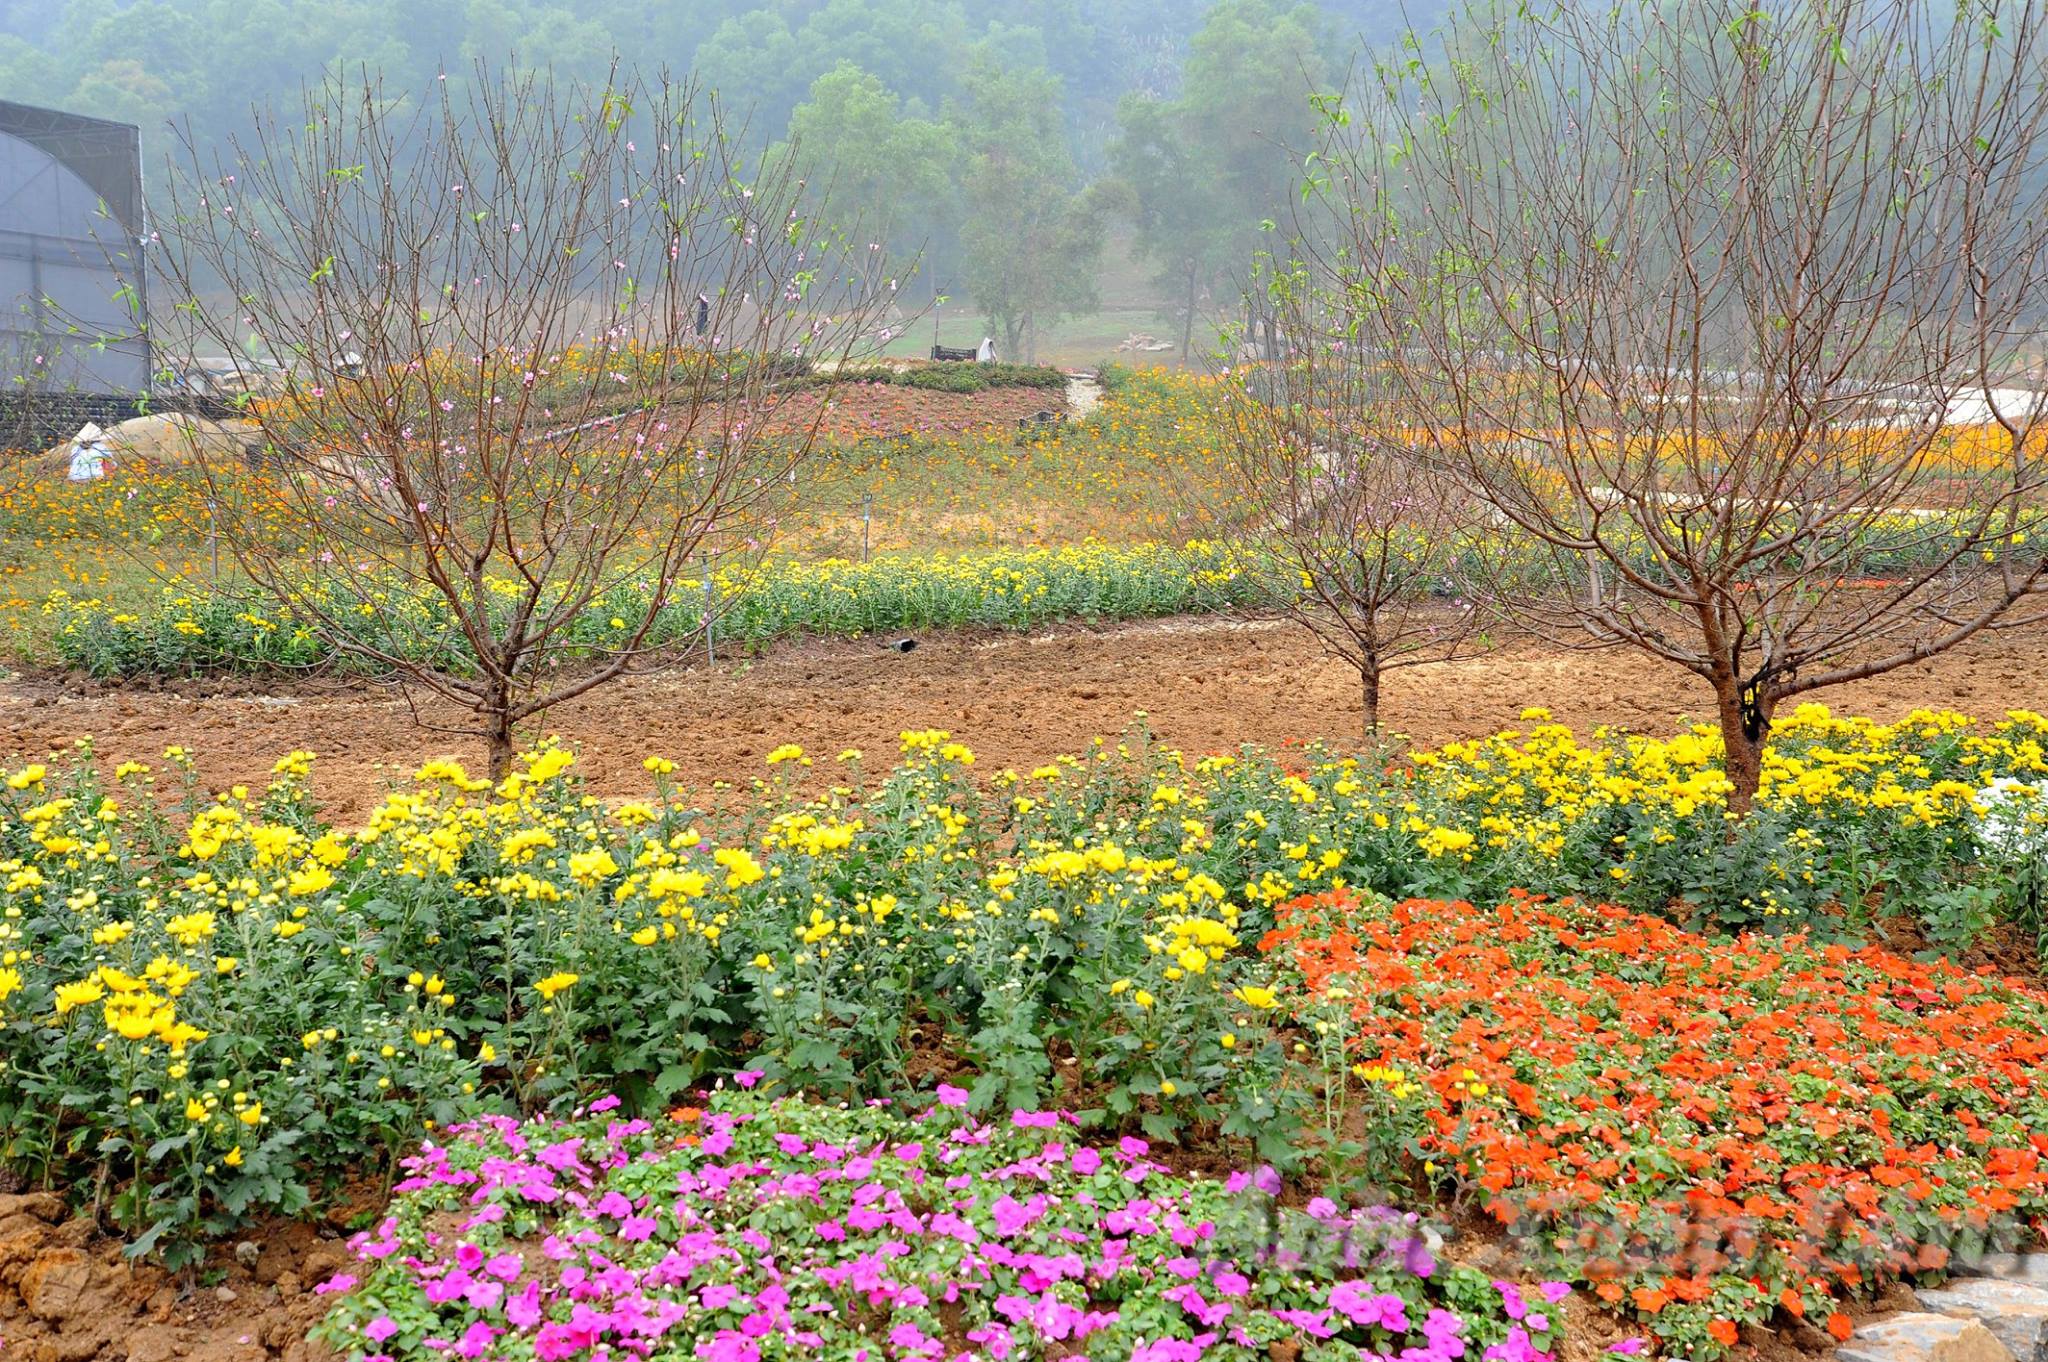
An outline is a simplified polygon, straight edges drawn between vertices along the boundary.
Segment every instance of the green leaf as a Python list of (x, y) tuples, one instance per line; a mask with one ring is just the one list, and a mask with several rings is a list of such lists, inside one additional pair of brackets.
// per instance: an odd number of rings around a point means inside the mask
[(159, 1162), (165, 1155), (190, 1145), (192, 1138), (192, 1132), (188, 1130), (177, 1135), (161, 1138), (149, 1146), (146, 1155), (146, 1160), (151, 1163)]

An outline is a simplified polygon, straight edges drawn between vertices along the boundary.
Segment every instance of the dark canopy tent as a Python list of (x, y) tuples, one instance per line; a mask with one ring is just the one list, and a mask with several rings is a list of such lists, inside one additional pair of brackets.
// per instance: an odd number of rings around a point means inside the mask
[(142, 193), (139, 130), (133, 126), (0, 100), (0, 399), (55, 396), (139, 398), (150, 388), (151, 359), (147, 334), (140, 325), (144, 280), (141, 253), (147, 231)]

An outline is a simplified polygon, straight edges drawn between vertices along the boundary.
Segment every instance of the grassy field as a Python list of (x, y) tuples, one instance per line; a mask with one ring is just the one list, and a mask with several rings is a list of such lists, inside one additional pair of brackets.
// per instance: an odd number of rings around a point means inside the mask
[[(1106, 362), (1170, 369), (1201, 368), (1207, 350), (1214, 345), (1217, 319), (1212, 303), (1200, 301), (1193, 336), (1194, 357), (1191, 362), (1180, 350), (1180, 298), (1166, 296), (1154, 277), (1154, 267), (1138, 256), (1128, 234), (1118, 233), (1108, 239), (1096, 275), (1098, 309), (1084, 315), (1060, 319), (1039, 328), (1034, 362), (1089, 369)], [(967, 296), (961, 295), (917, 317), (887, 350), (894, 357), (923, 356), (934, 343), (956, 348), (974, 347), (986, 336), (1000, 336)], [(1121, 351), (1117, 348), (1133, 335), (1149, 335), (1176, 348), (1164, 352)]]
[(862, 508), (872, 497), (870, 543), (872, 551), (951, 552), (1100, 540), (1115, 542), (1184, 538), (1199, 530), (1204, 495), (1217, 484), (1220, 435), (1206, 412), (1214, 390), (1204, 381), (1152, 372), (1102, 404), (1087, 422), (1019, 443), (1010, 430), (993, 430), (924, 441), (886, 452), (854, 452), (823, 460), (789, 548), (806, 556), (859, 556)]
[[(1107, 360), (1139, 367), (1181, 368), (1183, 363), (1177, 347), (1180, 331), (1179, 322), (1164, 309), (1141, 303), (1106, 308), (1085, 316), (1065, 319), (1040, 331), (1034, 361), (1074, 368), (1093, 368)], [(936, 318), (937, 338), (934, 342), (934, 318), (927, 315), (887, 348), (889, 356), (904, 358), (925, 355), (934, 343), (957, 348), (973, 347), (990, 334), (985, 319), (967, 303), (948, 302)], [(1133, 334), (1147, 334), (1176, 344), (1175, 350), (1149, 353), (1119, 351), (1117, 347)], [(1202, 332), (1198, 327), (1196, 345), (1200, 348)]]

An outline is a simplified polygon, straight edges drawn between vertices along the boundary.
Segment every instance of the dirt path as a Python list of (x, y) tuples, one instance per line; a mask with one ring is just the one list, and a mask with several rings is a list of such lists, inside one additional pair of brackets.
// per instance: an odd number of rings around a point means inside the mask
[[(643, 757), (665, 754), (694, 785), (755, 778), (767, 750), (791, 740), (822, 756), (855, 746), (879, 762), (893, 756), (903, 728), (945, 727), (974, 748), (989, 768), (1034, 765), (1144, 720), (1167, 742), (1194, 752), (1308, 739), (1350, 740), (1361, 727), (1355, 678), (1297, 630), (1277, 623), (1185, 618), (1092, 631), (1069, 627), (1034, 636), (931, 636), (906, 656), (864, 642), (818, 641), (783, 648), (755, 661), (630, 679), (552, 712), (546, 724), (582, 753), (580, 767), (602, 793), (644, 790)], [(151, 692), (29, 677), (0, 687), (0, 761), (45, 753), (90, 734), (105, 759), (155, 759), (167, 743), (191, 748), (210, 784), (260, 780), (279, 754), (303, 746), (320, 755), (316, 785), (338, 818), (358, 817), (391, 780), (438, 753), (478, 762), (475, 740), (422, 731), (396, 692), (369, 684), (311, 683), (265, 695), (242, 683)], [(1386, 722), (1425, 744), (1478, 735), (1515, 723), (1524, 707), (1541, 704), (1582, 731), (1602, 722), (1657, 733), (1710, 710), (1706, 691), (1690, 677), (1631, 653), (1582, 654), (1525, 645), (1484, 659), (1399, 672), (1387, 684)], [(2048, 629), (1984, 640), (1932, 662), (1824, 696), (1837, 709), (1892, 719), (1915, 707), (1951, 706), (1985, 717), (2013, 708), (2048, 708)], [(431, 709), (427, 717), (453, 723), (456, 713)]]
[(1103, 393), (1099, 383), (1095, 378), (1069, 375), (1066, 390), (1067, 409), (1070, 420), (1083, 422), (1100, 403)]

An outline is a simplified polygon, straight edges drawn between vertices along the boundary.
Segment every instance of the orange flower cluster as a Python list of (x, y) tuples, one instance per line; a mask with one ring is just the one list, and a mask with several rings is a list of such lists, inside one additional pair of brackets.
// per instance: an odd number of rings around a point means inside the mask
[(1297, 978), (1308, 999), (1339, 999), (1357, 1018), (1358, 1061), (1421, 1076), (1415, 1148), (1476, 1191), (1499, 1223), (1613, 1303), (1630, 1305), (1672, 1344), (1715, 1351), (1736, 1341), (1738, 1326), (1789, 1313), (1847, 1332), (1839, 1298), (2038, 1234), (2048, 1219), (2048, 996), (2011, 980), (1798, 935), (1714, 940), (1623, 909), (1520, 895), (1495, 908), (1431, 902), (1369, 903), (1340, 891), (1286, 902), (1262, 946)]

